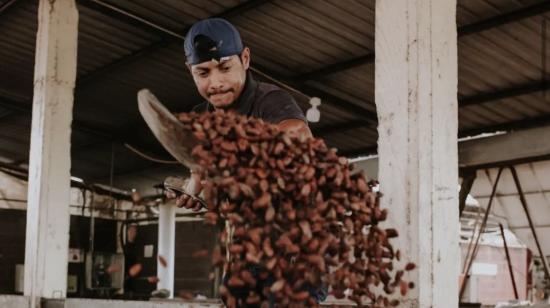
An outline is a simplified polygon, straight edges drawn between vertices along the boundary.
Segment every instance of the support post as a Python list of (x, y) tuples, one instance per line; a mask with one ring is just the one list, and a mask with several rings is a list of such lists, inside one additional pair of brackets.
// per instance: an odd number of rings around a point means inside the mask
[(467, 263), (466, 268), (464, 272), (464, 278), (460, 286), (459, 296), (459, 300), (461, 300), (465, 290), (465, 288), (469, 280), (470, 274), (469, 274), (472, 264), (476, 257), (478, 249), (478, 245), (482, 235), (485, 229), (495, 196), (496, 196), (496, 192), (498, 185), (503, 169), (503, 167), (500, 167), (495, 182), (492, 188), (492, 192), (485, 212), (484, 217), (474, 244), (473, 249), (471, 255), (469, 259), (467, 259)]
[(395, 246), (402, 250), (407, 260), (417, 264), (417, 269), (407, 274), (405, 278), (414, 282), (417, 287), (409, 293), (404, 305), (408, 307), (458, 307), (459, 258), (458, 159), (457, 138), (458, 128), (456, 0), (377, 0), (375, 24), (375, 98), (379, 123), (378, 129), (379, 135), (378, 147), (380, 162), (379, 176), (383, 207), (390, 209), (389, 222), (401, 231)]
[(515, 299), (518, 300), (519, 298), (516, 284), (514, 274), (508, 247), (507, 244), (503, 226), (500, 222), (499, 226), (501, 233), (501, 234), (503, 241), (505, 252), (507, 260), (507, 263), (510, 275), (514, 293)]
[(32, 308), (40, 306), (40, 298), (65, 298), (67, 283), (69, 224), (70, 218), (69, 206), (70, 200), (70, 142), (72, 113), (76, 72), (78, 13), (74, 0), (40, 0), (38, 11), (38, 28), (36, 46), (30, 156), (25, 259), (24, 294), (30, 298)]
[(537, 234), (536, 230), (533, 223), (523, 191), (516, 170), (514, 166), (509, 166), (510, 170), (512, 174), (516, 187), (518, 191), (519, 198), (525, 213), (528, 220), (529, 226), (533, 235), (534, 240), (537, 247), (538, 252), (541, 258), (541, 261), (543, 264), (546, 279), (550, 280), (550, 271), (546, 256), (543, 252)]
[(158, 255), (163, 257), (166, 262), (166, 267), (157, 260), (157, 274), (159, 281), (157, 284), (157, 289), (164, 289), (169, 290), (170, 293), (169, 298), (173, 298), (174, 294), (174, 274), (175, 244), (176, 207), (172, 204), (166, 204), (159, 206), (158, 243)]

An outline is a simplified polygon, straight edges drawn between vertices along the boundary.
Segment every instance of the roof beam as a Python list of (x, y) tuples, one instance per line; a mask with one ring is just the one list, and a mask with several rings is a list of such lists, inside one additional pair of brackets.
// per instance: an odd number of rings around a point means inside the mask
[(0, 107), (0, 120), (4, 119), (2, 118), (7, 118), (7, 117), (12, 115), (18, 112), (9, 109), (5, 107), (3, 111)]
[[(77, 87), (81, 87), (91, 83), (101, 77), (119, 68), (134, 62), (143, 57), (174, 43), (179, 43), (183, 41), (183, 35), (188, 31), (189, 25), (182, 34), (172, 34), (167, 38), (153, 43), (142, 49), (138, 50), (131, 54), (122, 58), (116, 60), (82, 77), (77, 80)], [(270, 72), (264, 68), (259, 72), (254, 67), (252, 70), (268, 77), (274, 81), (289, 85), (293, 87), (298, 91), (309, 96), (319, 96), (337, 105), (341, 108), (370, 122), (377, 122), (376, 115), (364, 108), (348, 102), (338, 97), (318, 89), (278, 76), (274, 72)], [(101, 6), (100, 12), (117, 19), (119, 17), (126, 19), (131, 18), (133, 23), (138, 22), (155, 33), (162, 31), (168, 34), (171, 30), (158, 30), (163, 28), (136, 15), (110, 4), (104, 4), (98, 0), (80, 0), (79, 3), (91, 9), (98, 9), (98, 5)], [(270, 0), (251, 0), (230, 9), (215, 16), (226, 18), (234, 16), (257, 7), (269, 1)]]
[(300, 83), (295, 86), (308, 96), (315, 97), (319, 97), (324, 101), (328, 102), (337, 107), (348, 112), (358, 118), (360, 118), (363, 124), (368, 124), (368, 126), (375, 125), (377, 124), (377, 117), (376, 113), (358, 105), (349, 102), (335, 95), (333, 95), (325, 91)]
[(280, 84), (285, 88), (289, 89), (309, 97), (318, 97), (327, 102), (332, 104), (369, 123), (369, 125), (375, 125), (377, 122), (377, 118), (376, 113), (365, 108), (350, 102), (330, 93), (312, 86), (306, 85), (304, 81), (294, 81), (293, 79), (282, 76), (274, 72), (270, 72), (265, 68), (259, 65), (255, 65), (255, 68), (252, 69), (253, 72), (258, 72), (261, 74), (268, 71), (268, 75), (273, 77), (273, 81)]
[[(533, 130), (541, 127), (550, 125), (550, 114), (529, 118), (516, 121), (508, 122), (490, 126), (459, 131), (458, 137), (461, 138), (478, 135), (484, 133), (492, 133), (500, 131), (505, 131), (509, 132), (525, 130), (529, 129)], [(367, 155), (376, 153), (376, 147), (362, 147), (341, 152), (342, 155), (351, 156)], [(545, 140), (548, 138), (540, 139), (541, 140)]]
[[(162, 147), (162, 154), (150, 147), (145, 147), (141, 141), (137, 138), (133, 138), (131, 134), (114, 134), (92, 124), (86, 123), (77, 119), (73, 119), (72, 126), (73, 130), (76, 131), (93, 135), (101, 138), (109, 142), (114, 142), (123, 145), (127, 143), (140, 147), (141, 150), (161, 159), (171, 160), (166, 151)], [(0, 97), (0, 106), (17, 113), (28, 114), (29, 116), (32, 112), (32, 104), (23, 102), (15, 101), (5, 98)], [(73, 144), (71, 151), (71, 155), (75, 155), (75, 153), (84, 149), (86, 145), (76, 146)], [(19, 155), (16, 157), (10, 157), (18, 160), (19, 162), (28, 161), (28, 156), (24, 159)], [(94, 164), (109, 167), (109, 163), (105, 163), (93, 162)], [(73, 170), (78, 170), (78, 166), (73, 166)], [(151, 162), (146, 165), (151, 167)], [(90, 181), (95, 179), (86, 179)], [(103, 178), (100, 176), (96, 178)]]
[[(112, 5), (105, 6), (100, 0), (80, 0), (79, 3), (113, 17), (122, 18), (132, 24), (137, 25), (149, 31), (153, 31), (164, 37), (162, 40), (155, 42), (123, 58), (117, 60), (79, 79), (77, 83), (83, 86), (121, 67), (134, 62), (142, 57), (146, 56), (175, 42), (181, 42), (182, 34), (165, 37), (170, 31), (159, 27), (134, 14)], [(355, 115), (366, 115), (361, 118), (376, 123), (377, 119), (375, 114), (362, 107), (349, 103), (344, 100), (312, 87), (304, 86), (303, 81), (334, 73), (360, 65), (374, 62), (374, 52), (370, 54), (342, 62), (333, 64), (326, 67), (303, 74), (288, 80), (277, 78), (287, 84), (294, 84), (295, 88), (310, 96), (320, 96), (334, 103)], [(482, 21), (459, 27), (457, 31), (459, 36), (465, 36), (544, 13), (550, 10), (550, 0), (542, 3), (534, 5), (508, 13), (502, 14)], [(539, 84), (500, 93), (467, 98), (459, 104), (471, 105), (498, 99), (499, 95), (507, 97), (541, 90), (541, 85)], [(259, 0), (255, 1), (248, 1), (216, 16), (228, 18), (252, 9), (268, 1), (269, 0)], [(263, 71), (274, 77), (274, 73), (263, 69)], [(188, 26), (184, 33), (190, 28)]]
[(550, 89), (550, 83), (544, 82), (534, 82), (496, 91), (492, 92), (483, 93), (461, 98), (459, 98), (459, 106), (463, 107), (482, 104), (499, 100), (525, 95)]
[(84, 6), (91, 10), (96, 11), (120, 21), (133, 26), (140, 29), (157, 35), (163, 38), (168, 39), (172, 37), (171, 33), (176, 33), (177, 31), (170, 29), (162, 28), (155, 25), (146, 21), (146, 20), (123, 9), (114, 4), (107, 3), (103, 1), (99, 0), (78, 0), (77, 4)]
[[(374, 54), (367, 55), (335, 64), (301, 75), (295, 79), (289, 80), (280, 79), (306, 92), (310, 92), (310, 96), (319, 96), (335, 103), (356, 115), (363, 115), (366, 109), (349, 103), (335, 96), (310, 86), (306, 86), (301, 82), (297, 82), (293, 80), (301, 80), (314, 79), (320, 76), (337, 72), (374, 61)], [(497, 27), (502, 25), (545, 13), (550, 9), (550, 0), (539, 4), (534, 5), (512, 12), (503, 14), (468, 25), (458, 27), (458, 36), (465, 36)], [(176, 37), (172, 37), (155, 42), (148, 46), (91, 73), (81, 79), (84, 84), (111, 72), (119, 67), (129, 64), (168, 45), (182, 40)], [(506, 90), (463, 98), (459, 102), (461, 107), (488, 102), (496, 100), (545, 90), (549, 86), (537, 83)], [(347, 122), (340, 125), (333, 125), (319, 128), (320, 136), (349, 130), (363, 126), (367, 123), (376, 121), (376, 115), (369, 111), (363, 119), (368, 121), (358, 121), (351, 123)], [(129, 17), (127, 12), (121, 9), (114, 10), (110, 8), (101, 7), (101, 12), (117, 18), (123, 16), (125, 20), (130, 19), (133, 24), (139, 24), (148, 30), (166, 34), (166, 32), (147, 24), (145, 20), (139, 21), (134, 17)], [(223, 17), (231, 17), (262, 4), (268, 0), (248, 1), (219, 15)], [(91, 0), (80, 0), (79, 2), (93, 9), (97, 9), (101, 1)]]
[(121, 58), (115, 60), (95, 70), (90, 72), (85, 75), (78, 78), (76, 82), (76, 89), (79, 90), (86, 87), (90, 84), (98, 80), (114, 71), (118, 70), (120, 68), (137, 61), (138, 60), (152, 54), (165, 47), (169, 46), (173, 42), (166, 40), (161, 40), (152, 43)]
[(374, 52), (366, 55), (347, 60), (329, 65), (294, 77), (295, 80), (307, 80), (318, 79), (324, 76), (347, 70), (352, 68), (366, 64), (373, 63), (375, 58)]
[[(145, 19), (115, 5), (105, 3), (98, 0), (79, 0), (78, 3), (88, 8), (99, 12), (115, 19), (121, 19), (128, 23), (139, 27), (147, 31), (160, 35), (161, 39), (152, 43), (145, 47), (121, 58), (115, 60), (77, 80), (77, 85), (84, 86), (117, 69), (124, 66), (135, 62), (140, 59), (157, 51), (172, 45), (183, 42), (184, 38), (191, 25), (186, 26), (184, 31), (180, 33), (159, 26)], [(250, 0), (211, 17), (231, 18), (261, 5), (271, 0)]]
[(369, 155), (377, 154), (377, 145), (373, 146), (367, 146), (338, 152), (338, 154), (343, 156), (350, 157), (366, 156)]
[(1, 5), (0, 6), (0, 16), (4, 15), (5, 14), (9, 11), (16, 7), (22, 3), (26, 1), (24, 0), (11, 0), (7, 1)]
[(507, 13), (503, 14), (477, 22), (467, 25), (462, 26), (458, 28), (458, 36), (461, 37), (466, 36), (502, 26), (503, 25), (519, 21), (520, 20), (543, 14), (550, 11), (550, 1), (544, 1), (544, 2), (529, 6)]
[[(74, 118), (72, 122), (72, 128), (76, 131), (93, 135), (105, 139), (105, 140), (122, 144), (127, 143), (141, 147), (142, 143), (138, 138), (132, 138), (132, 134), (119, 134), (113, 133), (97, 126)], [(31, 115), (32, 111), (32, 103), (15, 101), (6, 98), (0, 97), (0, 106), (14, 111)], [(166, 157), (166, 154), (152, 153), (155, 155)], [(151, 149), (147, 147), (147, 151), (151, 151)]]
[(480, 167), (487, 168), (491, 166), (515, 164), (519, 162), (532, 162), (550, 157), (550, 143), (540, 141), (546, 139), (550, 134), (550, 126), (542, 126), (544, 127), (533, 128), (485, 138), (481, 138), (463, 141), (459, 143), (459, 166), (462, 168)]
[(353, 129), (369, 125), (369, 123), (363, 120), (357, 120), (353, 121), (349, 121), (323, 126), (313, 130), (313, 134), (316, 136), (321, 136), (325, 137), (330, 134), (341, 133)]
[[(81, 132), (94, 134), (94, 135), (113, 140), (117, 137), (106, 131), (92, 125), (83, 122), (73, 118), (72, 128), (76, 130)], [(13, 111), (28, 114), (32, 114), (32, 103), (27, 102), (15, 101), (4, 97), (0, 97), (0, 106)]]
[[(550, 11), (550, 1), (543, 2), (507, 13), (459, 27), (457, 29), (458, 37), (462, 37), (488, 30), (507, 24), (535, 16), (543, 14)], [(296, 76), (295, 78), (305, 80), (317, 79), (327, 75), (333, 74), (342, 71), (358, 66), (374, 62), (375, 56), (374, 52), (369, 54), (352, 59), (337, 63)]]
[[(459, 168), (465, 171), (500, 166), (507, 166), (522, 163), (534, 162), (550, 158), (550, 143), (546, 142), (540, 142), (540, 140), (545, 140), (550, 133), (550, 126), (545, 126), (534, 128), (496, 136), (462, 141), (458, 142), (459, 160)], [(367, 166), (371, 172), (373, 177), (377, 179), (377, 170), (378, 158), (372, 158), (358, 163), (364, 167)], [(373, 148), (364, 148), (364, 151), (351, 151), (343, 152), (344, 155), (353, 156), (364, 155), (371, 149), (370, 154)]]
[(459, 138), (471, 136), (475, 136), (484, 133), (491, 133), (499, 131), (513, 131), (532, 128), (548, 125), (550, 125), (550, 114), (546, 115), (528, 118), (516, 121), (507, 122), (485, 127), (463, 130), (459, 131)]
[[(483, 93), (459, 98), (459, 106), (460, 108), (482, 104), (519, 96), (531, 94), (542, 91), (550, 90), (550, 83), (542, 82), (536, 82), (491, 92)], [(497, 131), (498, 130), (505, 130), (538, 126), (550, 122), (549, 115), (536, 118), (501, 124), (484, 128), (474, 129), (459, 132), (459, 137), (476, 135), (481, 133)], [(344, 122), (341, 124), (342, 128), (338, 128), (338, 124), (322, 129), (323, 135), (355, 129), (366, 125), (365, 123), (360, 121), (355, 121), (351, 122)]]

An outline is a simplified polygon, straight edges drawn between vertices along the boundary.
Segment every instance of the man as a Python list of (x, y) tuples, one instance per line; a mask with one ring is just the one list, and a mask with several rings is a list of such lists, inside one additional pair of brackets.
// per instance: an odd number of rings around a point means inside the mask
[(124, 285), (124, 292), (126, 298), (134, 298), (136, 294), (136, 286), (137, 278), (130, 275), (130, 269), (138, 263), (138, 259), (140, 255), (140, 250), (136, 241), (138, 233), (138, 224), (128, 224), (126, 230), (126, 241), (123, 247), (124, 255), (124, 272), (125, 276)]
[[(184, 46), (187, 66), (192, 76), (198, 91), (205, 101), (194, 107), (192, 111), (199, 112), (212, 111), (216, 109), (232, 110), (240, 114), (261, 119), (266, 122), (278, 125), (281, 130), (293, 134), (301, 134), (307, 136), (312, 136), (303, 113), (289, 93), (274, 85), (256, 81), (249, 71), (251, 56), (250, 48), (244, 46), (239, 33), (235, 27), (226, 20), (219, 18), (212, 18), (200, 21), (194, 24), (186, 35)], [(192, 174), (187, 191), (191, 194), (196, 195), (201, 191), (200, 179), (196, 174)], [(186, 194), (177, 199), (177, 206), (189, 205), (198, 209), (200, 205), (192, 202)]]
[[(212, 111), (216, 109), (232, 110), (240, 114), (261, 119), (269, 123), (275, 124), (283, 131), (293, 134), (301, 134), (307, 136), (312, 136), (303, 113), (289, 93), (274, 85), (256, 81), (249, 71), (251, 58), (251, 52), (249, 48), (243, 45), (240, 35), (234, 26), (224, 19), (213, 18), (200, 21), (194, 24), (186, 35), (184, 47), (188, 68), (192, 76), (198, 91), (205, 101), (195, 107), (192, 111), (199, 112)], [(196, 173), (193, 173), (186, 190), (189, 194), (196, 195), (201, 191), (200, 178)], [(184, 194), (176, 199), (176, 205), (199, 209), (200, 207), (192, 198)], [(240, 290), (233, 290), (233, 293), (240, 293), (244, 299), (248, 294), (248, 290), (244, 288)], [(260, 291), (263, 284), (259, 283)], [(251, 268), (252, 272), (259, 270)], [(317, 294), (317, 289), (311, 291)]]
[(192, 109), (197, 112), (212, 111), (216, 109), (230, 109), (247, 116), (263, 119), (264, 121), (278, 125), (282, 130), (301, 133), (311, 136), (305, 117), (293, 98), (286, 92), (274, 85), (255, 81), (249, 71), (251, 56), (251, 50), (243, 45), (240, 35), (233, 25), (223, 19), (217, 18), (212, 18), (195, 23), (187, 34), (184, 47), (187, 60), (187, 64), (199, 93), (206, 101)]

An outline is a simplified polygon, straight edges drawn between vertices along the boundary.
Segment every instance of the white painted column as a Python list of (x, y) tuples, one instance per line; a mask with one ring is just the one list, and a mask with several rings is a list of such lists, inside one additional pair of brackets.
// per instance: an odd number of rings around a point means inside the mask
[(405, 307), (458, 307), (458, 240), (459, 236), (457, 134), (458, 125), (457, 102), (457, 61), (456, 0), (376, 0), (375, 60), (375, 97), (379, 122), (379, 139), (378, 143), (380, 188), (383, 194), (382, 205), (389, 209), (389, 223), (398, 227), (400, 234), (396, 244), (401, 248), (406, 260), (416, 263), (417, 269), (405, 275), (407, 279), (415, 282), (416, 288), (409, 293)]
[(78, 14), (74, 0), (40, 0), (38, 12), (39, 22), (36, 45), (34, 88), (30, 157), (26, 237), (24, 288), (24, 295), (31, 297), (31, 307), (37, 307), (40, 297), (49, 298), (62, 298), (66, 297), (68, 256), (70, 185), (70, 144), (73, 98), (76, 74)]
[(160, 280), (157, 284), (157, 289), (166, 289), (170, 291), (170, 298), (173, 298), (174, 294), (174, 269), (175, 247), (175, 243), (176, 207), (172, 203), (168, 204), (159, 205), (158, 243), (158, 255), (163, 257), (166, 261), (168, 265), (164, 266), (157, 260), (157, 275)]

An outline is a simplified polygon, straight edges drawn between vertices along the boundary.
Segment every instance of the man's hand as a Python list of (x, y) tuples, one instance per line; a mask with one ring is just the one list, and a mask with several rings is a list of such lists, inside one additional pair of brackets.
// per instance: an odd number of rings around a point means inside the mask
[(303, 121), (298, 119), (289, 119), (281, 121), (277, 124), (279, 128), (283, 131), (288, 133), (297, 135), (298, 137), (302, 136), (307, 137), (312, 137), (312, 134), (306, 122)]
[(204, 204), (198, 197), (202, 190), (202, 186), (200, 174), (192, 172), (190, 177), (185, 183), (179, 179), (175, 178), (168, 178), (165, 182), (166, 193), (166, 197), (170, 199), (176, 199), (176, 206), (183, 207), (197, 211), (203, 208)]

